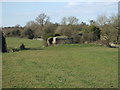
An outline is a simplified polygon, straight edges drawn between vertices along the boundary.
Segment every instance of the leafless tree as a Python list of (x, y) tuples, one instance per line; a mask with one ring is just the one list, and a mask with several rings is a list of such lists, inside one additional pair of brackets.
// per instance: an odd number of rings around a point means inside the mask
[(100, 15), (102, 16), (98, 16), (96, 22), (98, 25), (102, 26), (109, 23), (108, 17), (105, 15)]
[(68, 22), (70, 25), (74, 25), (78, 24), (79, 19), (75, 18), (77, 17), (71, 16), (69, 17), (68, 18)]
[(45, 14), (46, 13), (41, 13), (41, 14), (37, 16), (35, 20), (36, 20), (39, 25), (43, 26), (49, 23), (50, 17)]
[(62, 25), (66, 25), (67, 23), (67, 18), (65, 17), (63, 17), (61, 23)]

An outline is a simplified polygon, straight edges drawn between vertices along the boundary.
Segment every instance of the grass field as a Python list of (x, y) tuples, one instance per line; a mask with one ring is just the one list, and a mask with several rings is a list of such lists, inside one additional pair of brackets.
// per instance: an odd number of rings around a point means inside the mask
[(98, 46), (97, 45), (85, 44), (68, 44), (51, 47), (42, 48), (42, 44), (40, 41), (34, 40), (23, 39), (15, 38), (7, 38), (7, 45), (9, 49), (16, 47), (20, 47), (18, 46), (23, 42), (26, 46), (27, 47), (32, 49), (28, 50), (24, 50), (16, 52), (4, 53), (3, 56), (3, 80), (2, 82), (3, 88), (54, 88), (105, 88), (117, 88), (118, 86), (118, 49), (114, 48), (110, 48)]

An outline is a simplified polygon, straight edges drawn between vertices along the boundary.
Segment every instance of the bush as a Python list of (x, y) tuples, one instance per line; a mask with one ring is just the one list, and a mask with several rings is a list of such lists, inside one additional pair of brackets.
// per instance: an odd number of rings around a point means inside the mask
[(12, 32), (12, 36), (14, 36), (19, 37), (21, 34), (20, 30), (13, 30)]
[(100, 39), (100, 30), (97, 26), (93, 25), (89, 26), (89, 29), (92, 34), (93, 32), (93, 38), (92, 36), (93, 39), (91, 40), (95, 41)]
[(46, 33), (48, 34), (44, 34), (43, 38), (46, 42), (48, 38), (51, 37), (55, 37), (56, 34), (52, 33)]
[(34, 31), (30, 29), (27, 29), (24, 33), (26, 38), (27, 37), (29, 39), (33, 39), (34, 37)]
[(100, 40), (95, 43), (103, 46), (110, 47), (109, 41), (107, 40)]
[(12, 37), (12, 34), (9, 30), (7, 33), (6, 31), (6, 36), (10, 37), (11, 35)]
[(43, 46), (46, 47), (48, 46), (47, 41), (45, 39), (43, 42)]

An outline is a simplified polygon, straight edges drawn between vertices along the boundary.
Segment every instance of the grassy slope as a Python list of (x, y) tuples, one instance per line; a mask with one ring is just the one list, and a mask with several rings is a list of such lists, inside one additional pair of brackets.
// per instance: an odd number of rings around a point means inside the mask
[[(91, 45), (60, 45), (58, 46), (45, 48), (40, 50), (27, 50), (11, 53), (7, 53), (3, 54), (3, 87), (10, 88), (8, 87), (19, 88), (17, 87), (26, 88), (35, 88), (49, 87), (47, 88), (53, 87), (51, 88), (58, 87), (65, 87), (63, 88), (70, 87), (91, 88), (97, 87), (98, 88), (104, 88), (117, 87), (118, 79), (118, 60), (117, 49), (111, 48), (102, 47)], [(40, 41), (35, 41), (23, 39), (7, 38), (8, 47), (14, 47), (19, 46), (20, 41), (24, 42), (27, 47), (36, 48), (37, 48), (41, 45)]]

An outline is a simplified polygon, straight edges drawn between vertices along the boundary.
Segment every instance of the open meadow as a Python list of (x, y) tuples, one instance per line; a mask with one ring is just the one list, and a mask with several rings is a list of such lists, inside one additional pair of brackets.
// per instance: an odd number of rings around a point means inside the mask
[(17, 48), (18, 48), (21, 43), (25, 44), (26, 48), (31, 48), (28, 50), (23, 50), (14, 52), (4, 53), (2, 55), (2, 68), (3, 70), (2, 75), (3, 73), (2, 82), (3, 88), (55, 88), (105, 88), (117, 88), (118, 86), (118, 49), (116, 48), (109, 48), (101, 46), (90, 44), (66, 44), (48, 47), (42, 47), (42, 42), (38, 40), (33, 40), (17, 38), (9, 38), (11, 37), (7, 38), (7, 45), (8, 49)]

